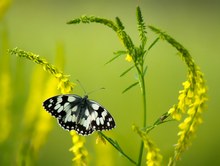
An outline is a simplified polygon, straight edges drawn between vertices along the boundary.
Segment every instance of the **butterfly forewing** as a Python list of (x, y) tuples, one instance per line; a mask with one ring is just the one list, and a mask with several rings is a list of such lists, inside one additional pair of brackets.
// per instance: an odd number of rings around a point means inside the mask
[(115, 127), (115, 123), (113, 118), (110, 114), (106, 109), (96, 102), (91, 100), (88, 100), (88, 96), (86, 96), (82, 98), (81, 97), (77, 95), (70, 94), (68, 95), (63, 95), (55, 96), (46, 100), (43, 104), (44, 108), (53, 116), (57, 118), (59, 123), (64, 129), (77, 131), (78, 134), (84, 135), (88, 135), (95, 131), (96, 130), (109, 130)]
[(53, 116), (57, 118), (59, 118), (63, 117), (69, 112), (70, 108), (72, 108), (80, 102), (82, 98), (80, 96), (74, 95), (58, 95), (60, 96), (55, 96), (50, 98), (45, 101), (44, 101), (43, 105), (46, 110)]

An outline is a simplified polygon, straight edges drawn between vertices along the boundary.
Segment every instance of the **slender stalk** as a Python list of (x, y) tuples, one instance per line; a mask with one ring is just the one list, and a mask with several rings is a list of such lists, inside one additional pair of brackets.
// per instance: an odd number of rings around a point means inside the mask
[[(137, 68), (139, 76), (139, 79), (141, 87), (142, 98), (143, 104), (143, 128), (146, 128), (147, 122), (146, 124), (147, 120), (147, 112), (146, 97), (146, 92), (145, 83), (143, 71), (143, 65), (141, 65), (141, 70), (138, 68)], [(139, 153), (138, 164), (136, 165), (140, 166), (142, 161), (142, 156), (143, 154), (144, 144), (142, 140)]]
[(145, 142), (141, 141), (141, 147), (140, 145), (139, 155), (138, 162), (137, 166), (141, 166), (142, 158), (143, 153), (144, 143)]
[(101, 136), (102, 134), (102, 138), (103, 137), (116, 149), (125, 157), (131, 162), (136, 165), (138, 164), (126, 154), (119, 146), (116, 142), (106, 136), (104, 133), (100, 132), (99, 133)]
[(147, 116), (147, 112), (146, 97), (146, 92), (145, 83), (144, 76), (142, 76), (142, 92), (143, 106), (144, 116), (143, 125), (144, 129), (147, 125), (147, 118), (146, 120)]

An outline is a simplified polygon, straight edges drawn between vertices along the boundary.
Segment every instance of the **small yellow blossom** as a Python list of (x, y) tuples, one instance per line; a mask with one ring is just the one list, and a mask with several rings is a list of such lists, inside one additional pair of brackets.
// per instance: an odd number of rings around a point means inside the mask
[(182, 116), (178, 109), (176, 105), (175, 105), (171, 108), (170, 109), (168, 112), (168, 114), (171, 114), (173, 119), (178, 120), (176, 121), (180, 121)]
[(192, 98), (196, 95), (194, 95), (194, 91), (189, 89), (189, 91), (187, 92), (187, 96), (188, 98)]
[(146, 165), (149, 166), (161, 166), (162, 159), (162, 155), (160, 153), (160, 149), (156, 147), (155, 143), (150, 139), (146, 132), (141, 131), (137, 126), (133, 125), (132, 128), (141, 138), (143, 140), (145, 148), (147, 149), (146, 161)]
[(62, 77), (62, 73), (56, 73), (55, 76), (57, 78), (61, 78)]
[(188, 89), (190, 86), (190, 82), (188, 80), (182, 83), (182, 84), (184, 88), (184, 89)]
[(187, 128), (188, 124), (191, 120), (191, 117), (187, 117), (184, 121), (185, 122), (180, 123), (178, 127), (182, 130), (185, 130), (183, 129)]
[(100, 135), (98, 131), (98, 135), (96, 139), (96, 144), (99, 144), (101, 142), (104, 144), (106, 144), (106, 140), (104, 138), (101, 134)]
[(132, 59), (131, 55), (127, 54), (125, 59), (126, 61), (131, 62), (132, 60)]

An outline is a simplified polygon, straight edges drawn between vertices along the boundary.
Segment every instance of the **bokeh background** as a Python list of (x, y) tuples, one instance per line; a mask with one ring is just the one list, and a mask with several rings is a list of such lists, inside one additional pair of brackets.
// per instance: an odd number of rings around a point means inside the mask
[[(103, 65), (113, 57), (113, 52), (123, 48), (115, 33), (105, 26), (94, 24), (67, 25), (66, 22), (82, 15), (93, 15), (113, 19), (117, 16), (122, 20), (127, 31), (135, 42), (139, 43), (135, 14), (137, 4), (141, 7), (146, 24), (155, 26), (165, 31), (186, 47), (190, 52), (196, 62), (204, 73), (207, 81), (209, 98), (207, 109), (203, 115), (204, 123), (200, 126), (190, 149), (184, 153), (178, 165), (182, 166), (189, 165), (220, 165), (220, 135), (219, 131), (220, 123), (219, 103), (220, 93), (219, 87), (220, 79), (220, 31), (220, 1), (214, 0), (181, 0), (145, 0), (141, 1), (131, 0), (110, 0), (86, 0), (82, 1), (70, 0), (13, 0), (0, 21), (1, 41), (6, 33), (9, 48), (18, 47), (25, 50), (33, 52), (53, 62), (60, 47), (65, 55), (64, 66), (65, 73), (71, 75), (70, 79), (74, 82), (78, 78), (88, 92), (105, 86), (106, 90), (93, 93), (90, 97), (105, 106), (115, 118), (117, 124), (117, 128), (105, 134), (117, 140), (126, 153), (134, 159), (137, 159), (140, 141), (138, 137), (131, 129), (132, 124), (142, 125), (142, 119), (140, 89), (136, 87), (124, 94), (121, 93), (126, 87), (135, 81), (136, 77), (135, 71), (121, 78), (118, 76), (131, 65), (122, 57), (108, 65)], [(186, 79), (186, 67), (177, 55), (175, 50), (169, 45), (164, 42), (160, 41), (152, 50), (146, 60), (149, 68), (146, 78), (148, 111), (147, 121), (150, 126), (157, 118), (177, 102), (178, 92), (182, 87), (181, 83)], [(10, 161), (15, 160), (16, 151), (21, 138), (21, 134), (25, 104), (30, 98), (32, 89), (38, 90), (38, 78), (35, 74), (35, 86), (30, 86), (33, 81), (33, 73), (36, 69), (37, 65), (27, 60), (14, 57), (10, 57), (11, 89), (10, 94), (11, 98), (10, 109), (11, 127), (3, 126), (5, 130), (10, 129), (6, 143), (0, 146), (2, 159)], [(70, 134), (60, 128), (55, 119), (52, 119), (52, 128), (39, 152), (37, 165), (60, 165), (67, 166), (72, 164), (73, 154), (68, 150), (72, 145)], [(110, 145), (95, 144), (97, 134), (93, 135), (86, 137), (86, 147), (89, 152), (90, 165), (108, 166), (113, 165), (132, 165)], [(159, 126), (149, 134), (160, 149), (164, 157), (164, 164), (168, 163), (168, 159), (172, 154), (176, 142), (178, 129), (176, 121)], [(83, 95), (82, 89), (78, 86), (74, 88), (74, 93)], [(155, 35), (149, 31), (149, 41), (155, 40)], [(51, 84), (52, 89), (56, 90), (56, 84)], [(45, 85), (39, 85), (39, 91), (43, 89)], [(35, 103), (38, 98), (33, 98), (31, 102)], [(0, 0), (0, 4), (6, 0)], [(58, 90), (53, 94), (59, 94)], [(29, 111), (31, 112), (31, 105)]]

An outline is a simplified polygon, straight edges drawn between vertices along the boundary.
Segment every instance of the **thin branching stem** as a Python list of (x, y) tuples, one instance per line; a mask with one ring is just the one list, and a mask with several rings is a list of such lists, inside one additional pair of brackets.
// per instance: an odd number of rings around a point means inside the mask
[(140, 166), (141, 165), (143, 152), (144, 146), (144, 142), (142, 141), (141, 140), (141, 144), (139, 152), (138, 164), (136, 165)]
[[(136, 68), (138, 72), (139, 76), (139, 78), (141, 89), (142, 98), (143, 106), (143, 128), (146, 128), (147, 122), (147, 111), (146, 96), (146, 92), (145, 81), (143, 71), (143, 64), (141, 67), (141, 71), (137, 66)], [(142, 157), (143, 153), (144, 145), (143, 141), (141, 141), (141, 144), (139, 152), (138, 163), (137, 165), (140, 166), (142, 161)]]
[(108, 137), (104, 134), (101, 132), (99, 132), (100, 135), (106, 139), (104, 140), (106, 140), (117, 150), (125, 157), (132, 163), (136, 165), (138, 164), (126, 154), (120, 147), (117, 143), (118, 142), (113, 141), (112, 139)]

